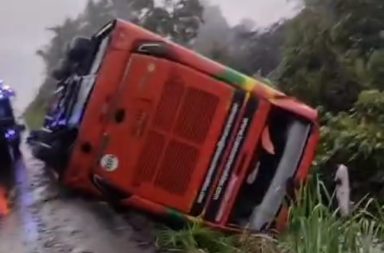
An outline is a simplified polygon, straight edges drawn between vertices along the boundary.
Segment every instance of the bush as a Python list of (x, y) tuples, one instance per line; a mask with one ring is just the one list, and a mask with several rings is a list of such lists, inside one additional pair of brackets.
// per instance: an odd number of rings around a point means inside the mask
[(321, 130), (322, 135), (316, 163), (319, 171), (329, 177), (329, 161), (333, 161), (346, 164), (350, 168), (352, 192), (355, 200), (361, 198), (368, 193), (375, 197), (380, 201), (384, 201), (384, 93), (376, 90), (368, 90), (361, 93), (358, 100), (350, 112), (342, 112), (335, 115), (328, 113), (323, 115), (322, 120), (323, 126)]

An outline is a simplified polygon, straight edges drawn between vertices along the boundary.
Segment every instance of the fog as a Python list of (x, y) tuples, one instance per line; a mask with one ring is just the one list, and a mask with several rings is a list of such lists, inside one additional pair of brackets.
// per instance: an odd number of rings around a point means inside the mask
[(44, 69), (42, 61), (35, 55), (35, 51), (49, 41), (50, 35), (46, 28), (60, 23), (67, 16), (75, 16), (84, 8), (86, 1), (82, 0), (35, 0), (31, 1), (19, 0), (14, 0), (8, 1), (4, 0), (0, 0), (0, 30), (1, 34), (0, 43), (0, 79), (2, 79), (14, 88), (17, 93), (16, 103), (15, 104), (16, 110), (20, 112), (33, 98), (37, 89), (41, 84)]

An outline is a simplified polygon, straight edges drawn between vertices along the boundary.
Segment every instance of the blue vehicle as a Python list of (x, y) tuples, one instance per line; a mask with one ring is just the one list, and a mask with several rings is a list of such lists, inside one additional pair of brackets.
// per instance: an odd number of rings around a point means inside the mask
[(25, 129), (24, 125), (18, 124), (15, 117), (12, 105), (12, 100), (15, 96), (15, 92), (9, 86), (4, 84), (4, 82), (0, 80), (0, 163), (3, 165), (7, 165), (11, 164), (16, 160), (20, 158), (21, 154), (20, 150), (21, 134)]

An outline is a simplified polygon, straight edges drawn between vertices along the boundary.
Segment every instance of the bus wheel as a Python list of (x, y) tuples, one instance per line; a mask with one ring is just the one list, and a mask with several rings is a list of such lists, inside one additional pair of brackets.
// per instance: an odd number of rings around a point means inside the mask
[(68, 49), (67, 55), (69, 60), (75, 62), (80, 62), (87, 56), (92, 44), (90, 39), (89, 38), (81, 37), (75, 37), (69, 46), (69, 51)]
[(53, 78), (59, 81), (64, 79), (69, 76), (70, 72), (70, 64), (67, 60), (63, 59), (58, 63), (58, 65), (53, 71), (51, 74)]

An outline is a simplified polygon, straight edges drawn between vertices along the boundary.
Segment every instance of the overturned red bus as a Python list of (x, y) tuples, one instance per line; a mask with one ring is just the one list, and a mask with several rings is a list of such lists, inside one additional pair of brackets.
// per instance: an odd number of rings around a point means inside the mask
[(306, 178), (314, 156), (319, 134), (317, 111), (262, 83), (223, 66), (130, 23), (115, 19), (90, 39), (78, 38), (72, 43), (62, 67), (54, 74), (59, 81), (58, 101), (50, 112), (43, 131), (35, 136), (33, 148), (35, 155), (58, 171), (65, 185), (160, 215), (175, 215), (190, 220), (202, 218), (207, 225), (226, 230), (238, 230), (246, 228), (253, 231), (282, 226), (287, 214), (289, 185), (302, 182)]

